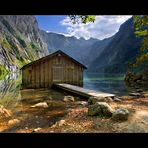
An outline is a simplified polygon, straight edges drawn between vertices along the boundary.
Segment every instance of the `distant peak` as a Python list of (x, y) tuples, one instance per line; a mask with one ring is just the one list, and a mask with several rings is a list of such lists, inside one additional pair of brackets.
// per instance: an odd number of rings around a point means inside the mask
[(99, 39), (91, 37), (90, 36), (89, 40), (99, 40)]
[(85, 38), (83, 37), (78, 38), (81, 40), (85, 40)]

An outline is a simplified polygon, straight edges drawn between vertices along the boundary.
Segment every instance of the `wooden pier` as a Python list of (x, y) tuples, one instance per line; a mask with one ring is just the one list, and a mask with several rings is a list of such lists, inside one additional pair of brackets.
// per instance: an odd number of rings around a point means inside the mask
[(67, 91), (83, 96), (86, 97), (92, 97), (90, 96), (95, 97), (113, 97), (116, 95), (113, 94), (101, 92), (88, 89), (83, 88), (81, 87), (68, 84), (63, 83), (61, 84), (58, 83), (53, 85), (56, 87)]

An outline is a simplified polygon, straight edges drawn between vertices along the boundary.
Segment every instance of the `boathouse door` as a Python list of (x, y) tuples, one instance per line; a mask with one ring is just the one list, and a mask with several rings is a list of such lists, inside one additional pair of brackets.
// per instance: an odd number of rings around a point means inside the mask
[(64, 70), (62, 65), (54, 65), (53, 68), (53, 82), (62, 82), (63, 80), (64, 75), (63, 74)]

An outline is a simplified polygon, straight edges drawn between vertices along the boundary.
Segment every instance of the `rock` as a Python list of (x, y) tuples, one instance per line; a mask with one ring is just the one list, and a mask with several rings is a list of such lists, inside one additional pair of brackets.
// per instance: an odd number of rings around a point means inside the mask
[(112, 102), (113, 101), (112, 98), (108, 97), (90, 97), (88, 101), (88, 104), (91, 105), (96, 103), (97, 102)]
[(113, 112), (115, 111), (105, 102), (97, 102), (94, 104), (89, 106), (88, 109), (88, 115), (93, 116), (97, 115), (100, 116), (106, 116), (111, 117)]
[(142, 77), (142, 80), (145, 80), (143, 81), (148, 80), (148, 78), (146, 77)]
[(74, 102), (75, 100), (73, 96), (65, 96), (63, 100), (63, 101), (67, 102), (71, 101)]
[(8, 121), (8, 125), (14, 125), (20, 123), (20, 120), (16, 119), (12, 119)]
[(129, 93), (130, 96), (137, 96), (137, 97), (142, 95), (140, 93), (136, 93), (132, 92), (134, 93)]
[(136, 80), (137, 83), (141, 83), (141, 80)]
[(11, 115), (11, 114), (7, 109), (6, 110), (2, 104), (0, 107), (0, 114), (1, 116), (10, 117)]
[(37, 127), (39, 128), (34, 129), (33, 132), (37, 132), (43, 128)]
[(116, 110), (115, 111), (112, 116), (112, 119), (116, 121), (123, 121), (127, 120), (129, 115), (129, 111), (128, 110), (123, 108), (120, 108)]
[(60, 120), (58, 124), (59, 126), (63, 126), (65, 124), (65, 120)]
[(84, 101), (77, 101), (76, 104), (81, 105), (85, 107), (88, 106), (88, 102)]
[(115, 97), (113, 100), (116, 102), (122, 102), (122, 100), (118, 98)]
[(39, 107), (44, 108), (48, 108), (48, 104), (45, 102), (42, 102), (38, 103), (30, 107)]
[(144, 91), (141, 89), (136, 89), (136, 92), (140, 93)]
[(105, 97), (106, 102), (113, 102), (113, 99), (110, 97)]
[(35, 122), (38, 124), (41, 122), (37, 121)]
[(148, 92), (143, 92), (143, 96), (147, 98), (148, 96)]

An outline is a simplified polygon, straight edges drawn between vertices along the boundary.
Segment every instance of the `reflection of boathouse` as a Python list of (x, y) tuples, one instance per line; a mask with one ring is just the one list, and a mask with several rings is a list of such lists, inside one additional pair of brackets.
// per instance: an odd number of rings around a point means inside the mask
[(83, 85), (83, 72), (86, 67), (71, 57), (60, 50), (57, 51), (51, 54), (36, 61), (30, 63), (26, 65), (21, 68), (22, 72), (22, 83), (24, 88), (40, 88), (51, 87), (53, 83), (66, 83), (81, 86)]

